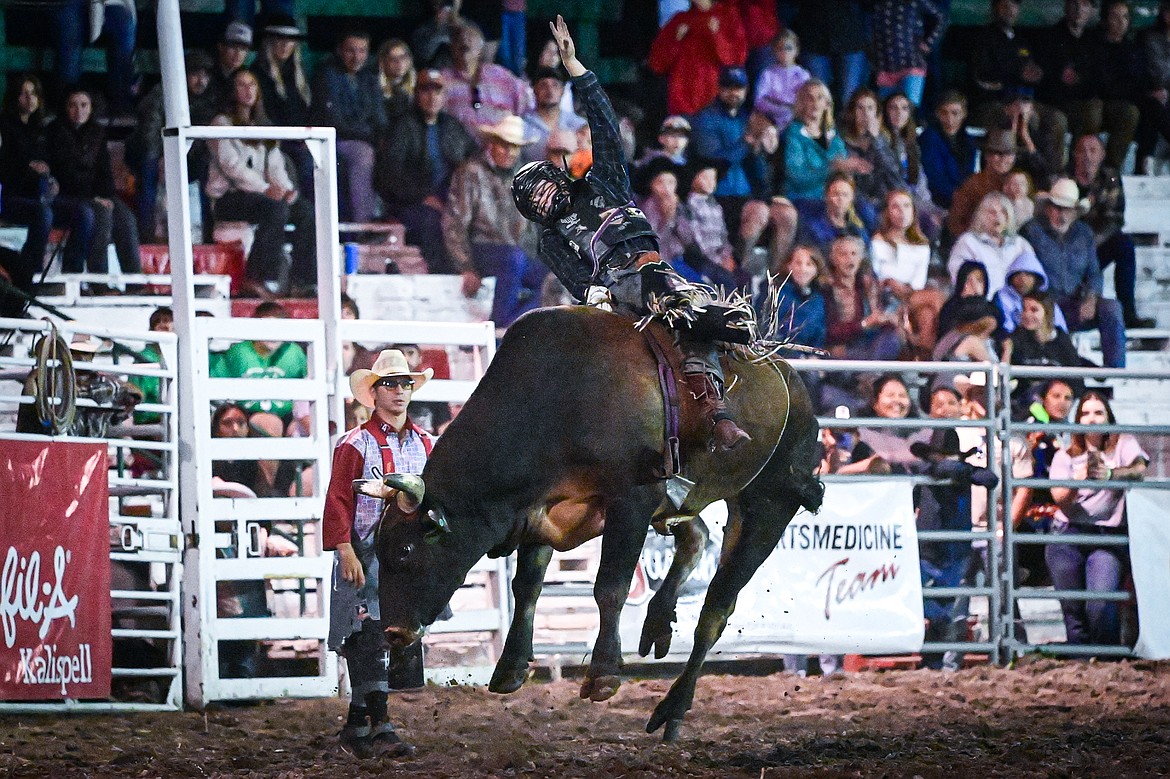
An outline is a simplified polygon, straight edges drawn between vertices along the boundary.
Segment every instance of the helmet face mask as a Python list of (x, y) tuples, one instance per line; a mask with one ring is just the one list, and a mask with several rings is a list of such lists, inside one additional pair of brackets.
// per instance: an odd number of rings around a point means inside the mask
[(520, 213), (528, 219), (541, 224), (548, 224), (557, 220), (567, 213), (571, 205), (570, 179), (564, 170), (547, 160), (528, 163), (520, 168), (513, 180), (512, 189), (515, 204)]

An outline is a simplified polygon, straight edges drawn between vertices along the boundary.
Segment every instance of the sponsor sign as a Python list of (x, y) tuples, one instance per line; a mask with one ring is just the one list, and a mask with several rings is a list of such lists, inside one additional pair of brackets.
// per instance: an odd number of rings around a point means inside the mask
[(112, 655), (108, 499), (108, 458), (106, 445), (55, 442), (5, 441), (0, 453), (0, 595), (0, 700), (32, 700), (106, 698), (110, 695)]
[[(854, 652), (868, 654), (911, 652), (921, 648), (924, 635), (921, 582), (911, 485), (907, 480), (828, 485), (822, 510), (816, 516), (801, 510), (785, 531), (777, 547), (738, 596), (736, 608), (712, 656), (722, 653), (770, 653), (805, 654)], [(726, 517), (725, 505), (717, 503), (702, 514), (711, 534), (702, 560), (681, 590), (671, 653), (688, 652), (708, 584), (716, 569)], [(623, 646), (636, 648), (648, 602), (667, 572), (673, 552), (673, 539), (652, 536), (647, 539), (621, 623)]]
[(1170, 591), (1170, 525), (1165, 521), (1170, 514), (1170, 491), (1136, 488), (1127, 491), (1126, 500), (1127, 521), (1129, 526), (1129, 546), (1138, 613), (1139, 635), (1133, 652), (1144, 659), (1170, 659), (1170, 616), (1165, 608), (1166, 596)]

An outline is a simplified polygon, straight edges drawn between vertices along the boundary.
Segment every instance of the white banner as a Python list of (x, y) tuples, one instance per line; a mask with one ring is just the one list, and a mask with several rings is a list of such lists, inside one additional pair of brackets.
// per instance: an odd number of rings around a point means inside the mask
[[(735, 612), (711, 656), (723, 653), (811, 654), (836, 653), (888, 654), (919, 651), (924, 637), (923, 607), (917, 540), (910, 482), (890, 481), (828, 485), (822, 510), (815, 516), (801, 510), (793, 520), (778, 546), (739, 595)], [(716, 567), (726, 516), (725, 505), (719, 502), (702, 514), (712, 535), (702, 561), (683, 588), (679, 600), (671, 654), (688, 653), (708, 581)], [(647, 602), (667, 571), (673, 552), (672, 539), (650, 537), (643, 550), (630, 598), (621, 618), (622, 645), (630, 651), (637, 646)]]
[(1139, 620), (1139, 637), (1133, 652), (1138, 656), (1150, 659), (1170, 659), (1170, 612), (1166, 607), (1167, 593), (1170, 593), (1170, 521), (1170, 491), (1135, 489), (1128, 490), (1126, 497), (1130, 553)]

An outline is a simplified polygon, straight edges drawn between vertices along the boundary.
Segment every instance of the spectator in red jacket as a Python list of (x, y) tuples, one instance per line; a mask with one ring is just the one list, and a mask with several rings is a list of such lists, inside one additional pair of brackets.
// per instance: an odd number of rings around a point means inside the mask
[(748, 55), (746, 65), (751, 84), (755, 83), (761, 71), (772, 63), (772, 44), (775, 37), (779, 34), (781, 27), (775, 0), (729, 0), (730, 4), (736, 7), (743, 24)]
[(745, 33), (738, 13), (732, 5), (711, 0), (692, 0), (691, 8), (675, 15), (659, 32), (651, 47), (649, 65), (652, 70), (668, 79), (668, 113), (691, 115), (712, 102), (716, 96), (718, 74), (722, 66), (743, 66), (747, 53)]

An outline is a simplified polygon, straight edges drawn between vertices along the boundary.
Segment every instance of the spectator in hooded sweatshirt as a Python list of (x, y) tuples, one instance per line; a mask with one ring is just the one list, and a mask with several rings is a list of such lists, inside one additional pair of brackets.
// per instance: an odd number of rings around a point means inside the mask
[[(1018, 327), (1023, 310), (1025, 295), (1044, 292), (1048, 286), (1048, 279), (1043, 267), (1033, 253), (1022, 253), (1009, 266), (1005, 274), (1006, 282), (995, 294), (994, 299), (1002, 313), (1001, 326), (1005, 335), (1009, 335)], [(1054, 326), (1067, 333), (1068, 328), (1062, 312), (1057, 308), (1052, 320)]]

